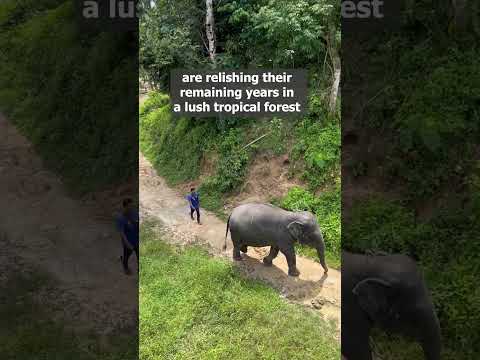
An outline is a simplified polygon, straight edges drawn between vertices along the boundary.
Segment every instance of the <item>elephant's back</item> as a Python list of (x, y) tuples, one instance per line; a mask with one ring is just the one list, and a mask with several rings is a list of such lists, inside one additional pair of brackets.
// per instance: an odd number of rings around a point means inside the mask
[(270, 204), (258, 203), (248, 203), (237, 206), (232, 212), (231, 219), (247, 217), (255, 219), (259, 219), (268, 218), (266, 219), (275, 218), (279, 218), (285, 216), (287, 211), (275, 206)]
[(259, 231), (266, 228), (269, 228), (283, 222), (288, 213), (287, 211), (269, 204), (255, 203), (247, 203), (249, 204), (244, 204), (237, 207), (233, 210), (230, 219), (230, 227), (235, 230), (246, 226), (250, 229), (258, 228), (256, 229)]
[(375, 277), (382, 276), (382, 278), (390, 277), (399, 278), (408, 274), (412, 281), (417, 282), (423, 277), (415, 261), (409, 256), (402, 254), (370, 255), (349, 253), (350, 252), (342, 251), (342, 287), (344, 284), (344, 278), (346, 287), (351, 286), (347, 284), (350, 281), (355, 284), (359, 281), (369, 277)]

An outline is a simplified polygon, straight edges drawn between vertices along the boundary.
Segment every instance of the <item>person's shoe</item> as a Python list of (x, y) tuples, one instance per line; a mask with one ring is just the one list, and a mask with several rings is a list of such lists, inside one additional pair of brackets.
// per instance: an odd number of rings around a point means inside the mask
[(198, 222), (198, 225), (202, 225), (202, 223), (200, 222)]
[(126, 268), (128, 269), (124, 269), (125, 276), (126, 275), (131, 275), (132, 274), (130, 269)]

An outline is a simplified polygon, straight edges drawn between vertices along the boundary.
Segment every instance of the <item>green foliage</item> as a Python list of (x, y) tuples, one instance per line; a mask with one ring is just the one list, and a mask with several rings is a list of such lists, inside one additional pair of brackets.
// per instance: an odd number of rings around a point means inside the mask
[(325, 125), (315, 120), (306, 119), (301, 122), (297, 128), (297, 141), (293, 149), (294, 157), (298, 158), (300, 156), (304, 157), (306, 167), (303, 176), (309, 183), (312, 189), (316, 189), (320, 186), (333, 181), (339, 176), (340, 164), (340, 147), (341, 143), (340, 130), (340, 125), (336, 122), (329, 122)]
[(168, 105), (169, 103), (169, 96), (163, 93), (153, 91), (148, 94), (148, 96), (143, 102), (140, 106), (140, 108), (139, 113), (140, 117), (144, 116), (158, 108), (161, 108)]
[(410, 91), (401, 105), (395, 118), (395, 124), (398, 134), (396, 158), (409, 158), (408, 166), (402, 166), (402, 161), (393, 162), (389, 169), (392, 177), (407, 184), (410, 196), (427, 198), (435, 194), (442, 186), (451, 181), (451, 169), (458, 168), (460, 173), (468, 172), (471, 162), (471, 157), (475, 149), (473, 145), (480, 134), (480, 116), (478, 110), (480, 95), (480, 73), (478, 69), (478, 53), (474, 51), (466, 52), (453, 49), (437, 60), (437, 64), (420, 81), (416, 78), (414, 90), (409, 86)]
[[(324, 236), (327, 254), (329, 259), (333, 260), (333, 263), (338, 265), (340, 261), (341, 237), (341, 190), (338, 183), (332, 189), (323, 192), (318, 196), (304, 189), (296, 187), (290, 190), (280, 204), (283, 208), (294, 211), (309, 211), (316, 215), (321, 229)], [(300, 253), (308, 256), (318, 261), (316, 253), (313, 249), (308, 250), (302, 248)]]
[[(160, 106), (153, 109), (154, 99), (142, 109), (140, 116), (140, 147), (145, 156), (149, 159), (160, 174), (166, 178), (169, 183), (173, 184), (193, 180), (199, 176), (201, 159), (203, 155), (203, 150), (208, 147), (211, 142), (216, 136), (215, 129), (208, 123), (198, 123), (194, 120), (185, 118), (174, 120), (172, 117), (169, 104), (160, 102)], [(160, 95), (155, 95), (159, 100), (163, 97)]]
[(182, 249), (166, 245), (149, 224), (143, 224), (142, 229), (140, 280), (140, 360), (171, 359), (275, 359), (280, 354), (289, 359), (338, 359), (340, 355), (339, 345), (334, 336), (335, 330), (317, 314), (301, 307), (284, 302), (274, 290), (261, 283), (243, 278), (230, 262), (209, 257), (206, 251), (193, 247)]
[(217, 164), (216, 174), (207, 181), (206, 186), (210, 186), (217, 189), (220, 193), (225, 193), (237, 190), (239, 185), (243, 183), (244, 178), (246, 174), (246, 166), (248, 163), (249, 157), (246, 149), (241, 146), (244, 144), (244, 137), (240, 129), (231, 129), (229, 132), (222, 136), (222, 140), (218, 145), (218, 154), (221, 155)]
[[(337, 2), (304, 0), (295, 2), (287, 1), (270, 0), (249, 2), (227, 1), (219, 7), (219, 31), (226, 39), (226, 58), (225, 63), (237, 66), (254, 65), (260, 67), (307, 67), (313, 63), (317, 63), (326, 51), (324, 42), (318, 40), (324, 38), (327, 30), (333, 23), (339, 25), (338, 9)], [(242, 33), (237, 33), (240, 28)]]
[[(228, 0), (218, 3), (215, 8), (216, 36), (217, 47), (216, 66), (220, 68), (265, 67), (272, 68), (286, 67), (309, 68), (314, 73), (321, 73), (325, 78), (330, 77), (330, 70), (325, 67), (324, 60), (331, 61), (327, 55), (326, 44), (327, 33), (334, 33), (335, 48), (340, 49), (340, 3), (329, 0), (303, 0), (298, 2), (271, 0), (239, 1)], [(157, 0), (155, 7), (142, 6), (140, 21), (140, 56), (141, 76), (145, 80), (153, 83), (163, 91), (168, 89), (169, 71), (174, 68), (185, 68), (194, 69), (213, 67), (208, 57), (204, 32), (205, 2), (197, 0), (183, 0), (175, 2), (164, 0)], [(328, 89), (329, 83), (324, 85)]]
[(239, 129), (231, 129), (224, 135), (218, 139), (216, 149), (219, 156), (216, 166), (216, 171), (214, 175), (206, 179), (199, 189), (202, 194), (202, 203), (205, 208), (213, 211), (222, 218), (226, 217), (223, 211), (223, 195), (233, 192), (238, 192), (240, 186), (243, 182), (246, 175), (247, 167), (249, 159), (249, 154), (246, 150), (242, 148), (244, 137)]
[(377, 251), (381, 250), (389, 252), (409, 252), (409, 242), (412, 241), (412, 234), (406, 233), (415, 227), (413, 211), (408, 211), (401, 205), (379, 199), (370, 199), (369, 201), (353, 209), (351, 217), (353, 219), (348, 224), (348, 233), (344, 232), (344, 236), (342, 240), (342, 247), (355, 252), (370, 250)]
[(204, 12), (199, 6), (199, 2), (194, 0), (182, 0), (178, 1), (158, 0), (155, 7), (144, 12), (140, 19), (140, 50), (139, 57), (142, 77), (146, 80), (156, 84), (162, 90), (168, 89), (170, 70), (174, 68), (188, 68), (192, 69), (201, 67), (205, 62), (202, 41), (199, 31), (203, 23)]
[(65, 1), (63, 0), (5, 0), (0, 3), (0, 29), (7, 31), (6, 30), (17, 26), (31, 17), (36, 13), (42, 12), (46, 10), (53, 9), (57, 7)]
[(273, 155), (279, 155), (284, 154), (287, 150), (287, 142), (289, 138), (290, 133), (294, 124), (291, 122), (278, 118), (273, 118), (269, 120), (266, 130), (264, 124), (260, 125), (259, 129), (266, 131), (267, 136), (261, 140), (260, 144), (254, 144), (253, 149), (260, 151), (271, 151)]
[(72, 190), (83, 192), (119, 182), (135, 175), (137, 158), (135, 146), (138, 130), (135, 122), (137, 81), (131, 70), (136, 61), (129, 48), (124, 34), (104, 33), (82, 34), (76, 24), (73, 4), (69, 1), (19, 1), (14, 7), (10, 1), (0, 6), (0, 19), (6, 19), (3, 24), (7, 28), (0, 36), (2, 55), (0, 62), (0, 98), (1, 108), (34, 145), (51, 168), (61, 174)]

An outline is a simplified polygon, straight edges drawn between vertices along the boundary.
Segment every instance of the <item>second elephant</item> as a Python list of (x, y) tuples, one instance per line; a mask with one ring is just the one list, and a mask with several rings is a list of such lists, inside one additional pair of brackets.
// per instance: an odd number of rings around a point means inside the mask
[(235, 208), (228, 219), (225, 242), (230, 228), (233, 245), (233, 259), (241, 260), (240, 250), (246, 254), (248, 246), (258, 247), (271, 246), (269, 255), (263, 259), (265, 265), (270, 266), (274, 258), (281, 252), (285, 255), (289, 267), (288, 274), (297, 277), (300, 273), (296, 266), (296, 258), (294, 246), (295, 242), (307, 245), (316, 249), (321, 264), (326, 274), (328, 269), (325, 259), (325, 245), (321, 231), (314, 215), (308, 212), (291, 212), (269, 204), (250, 203), (241, 205)]
[(441, 344), (441, 335), (440, 326), (431, 297), (422, 274), (414, 260), (407, 256), (399, 254), (391, 255), (366, 255), (343, 252), (342, 257), (342, 355), (349, 360), (372, 360), (369, 335), (373, 327), (377, 327), (391, 333), (406, 335), (420, 342), (423, 348), (426, 360), (440, 360)]

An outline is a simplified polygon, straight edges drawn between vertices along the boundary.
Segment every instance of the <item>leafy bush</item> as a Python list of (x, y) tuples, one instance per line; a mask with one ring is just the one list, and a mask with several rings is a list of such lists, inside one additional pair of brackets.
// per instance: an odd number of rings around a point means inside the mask
[(203, 151), (210, 146), (210, 142), (216, 137), (216, 130), (208, 123), (203, 123), (187, 118), (183, 118), (176, 120), (172, 119), (169, 103), (165, 99), (165, 95), (153, 94), (151, 100), (147, 100), (140, 113), (140, 146), (142, 151), (161, 175), (165, 177), (169, 183), (176, 184), (195, 179), (199, 176), (201, 160), (203, 156)]
[(302, 156), (305, 162), (306, 168), (303, 176), (309, 183), (311, 188), (315, 189), (324, 184), (333, 182), (339, 176), (340, 166), (340, 147), (341, 143), (340, 130), (340, 125), (336, 122), (329, 122), (325, 125), (318, 121), (310, 119), (305, 119), (297, 126), (296, 135), (297, 141), (293, 149), (293, 153), (295, 158)]
[(2, 109), (22, 133), (26, 135), (40, 153), (48, 166), (59, 173), (72, 190), (83, 192), (120, 182), (137, 175), (137, 151), (136, 147), (138, 130), (136, 122), (136, 98), (138, 78), (131, 70), (135, 65), (135, 54), (130, 47), (125, 45), (128, 41), (125, 34), (105, 33), (82, 33), (76, 24), (74, 7), (71, 1), (55, 1), (51, 0), (29, 1), (9, 2), (0, 4), (0, 25), (3, 29), (0, 35), (0, 46), (2, 53), (0, 64), (0, 102)]
[(218, 151), (220, 158), (217, 164), (216, 173), (213, 177), (209, 179), (209, 185), (218, 189), (219, 192), (224, 193), (230, 192), (236, 190), (243, 181), (246, 174), (246, 166), (248, 163), (249, 157), (246, 149), (242, 148), (244, 137), (239, 129), (232, 129), (223, 136), (218, 146)]
[(345, 224), (344, 235), (342, 242), (342, 247), (355, 252), (369, 250), (377, 251), (380, 250), (390, 252), (409, 252), (409, 245), (413, 235), (408, 232), (413, 230), (415, 225), (414, 220), (413, 211), (409, 211), (399, 204), (391, 202), (387, 202), (381, 199), (370, 199), (360, 206), (355, 207), (352, 211), (350, 220)]
[(480, 99), (480, 74), (478, 70), (478, 53), (474, 51), (466, 52), (453, 48), (442, 57), (436, 59), (436, 66), (428, 71), (426, 75), (415, 78), (415, 84), (409, 84), (405, 87), (408, 91), (396, 115), (394, 124), (397, 134), (395, 153), (392, 157), (396, 159), (389, 167), (392, 178), (407, 184), (410, 196), (417, 198), (427, 198), (432, 196), (447, 183), (451, 181), (452, 173), (451, 169), (457, 169), (458, 175), (468, 172), (471, 165), (471, 157), (475, 150), (476, 139), (480, 133), (480, 116), (478, 110)]
[(140, 48), (139, 57), (140, 73), (144, 79), (155, 84), (164, 92), (168, 87), (170, 70), (174, 68), (199, 68), (205, 65), (206, 61), (201, 44), (201, 35), (198, 29), (202, 28), (203, 12), (195, 0), (179, 0), (174, 2), (168, 1), (160, 1), (148, 11), (148, 16), (142, 16), (139, 25)]
[[(248, 2), (228, 1), (218, 8), (220, 32), (226, 35), (226, 49), (230, 55), (227, 64), (235, 66), (252, 65), (263, 67), (306, 67), (324, 57), (326, 50), (323, 42), (318, 40), (325, 37), (325, 30), (329, 17), (337, 10), (334, 2), (327, 1), (321, 4), (317, 1), (311, 0), (303, 0), (295, 2), (271, 0), (269, 1), (256, 1)], [(241, 28), (241, 36), (237, 35)]]

